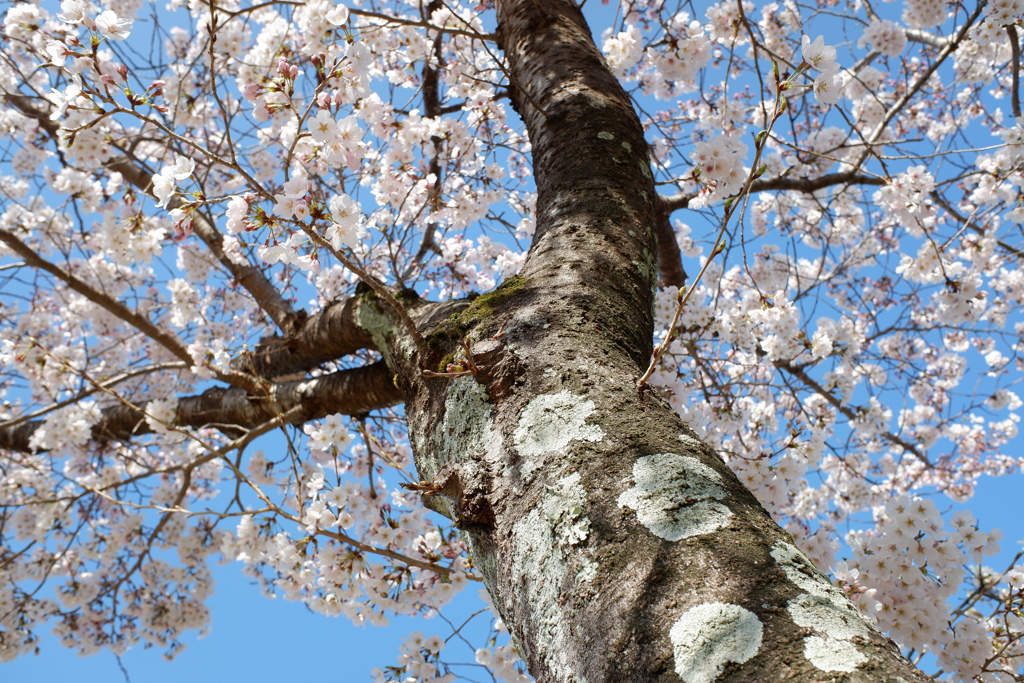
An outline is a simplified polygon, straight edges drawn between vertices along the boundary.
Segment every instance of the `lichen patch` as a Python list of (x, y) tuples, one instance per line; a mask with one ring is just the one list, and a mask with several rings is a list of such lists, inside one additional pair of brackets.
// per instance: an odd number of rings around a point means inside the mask
[(559, 577), (565, 576), (567, 569), (562, 550), (554, 543), (549, 522), (540, 509), (534, 509), (523, 519), (515, 524), (513, 534), (512, 570), (515, 577), (531, 577), (532, 587), (525, 595), (529, 601), (529, 612), (537, 630), (537, 643), (547, 643), (543, 648), (551, 675), (556, 680), (568, 680), (574, 674), (569, 666), (564, 638), (564, 624), (559, 599), (561, 591)]
[(688, 434), (679, 434), (678, 438), (680, 442), (691, 448), (695, 449), (699, 449), (702, 447), (702, 443), (699, 440)]
[(632, 470), (634, 485), (619, 496), (618, 505), (636, 511), (638, 519), (647, 529), (660, 538), (673, 541), (714, 532), (728, 525), (732, 514), (728, 508), (717, 501), (728, 496), (720, 484), (722, 476), (695, 458), (672, 453), (662, 453), (639, 457), (634, 464)]
[(770, 553), (784, 572), (789, 580), (799, 587), (802, 591), (816, 595), (824, 596), (836, 590), (831, 583), (810, 561), (800, 550), (793, 545), (779, 540), (772, 547)]
[(576, 581), (577, 585), (587, 584), (594, 580), (598, 575), (599, 565), (593, 560), (584, 556), (581, 562), (578, 570), (576, 574)]
[(551, 526), (553, 534), (559, 545), (574, 545), (586, 539), (590, 530), (590, 519), (586, 516), (587, 502), (586, 493), (581, 483), (580, 473), (576, 472), (561, 479), (553, 486), (546, 487), (543, 503), (544, 513)]
[(763, 626), (756, 615), (737, 605), (714, 602), (701, 604), (685, 612), (670, 629), (669, 637), (674, 649), (675, 670), (685, 683), (710, 683), (720, 675), (727, 662), (745, 663), (758, 652), (762, 641)]
[(444, 461), (456, 454), (472, 453), (480, 456), (487, 451), (493, 411), (485, 389), (474, 377), (466, 376), (454, 379), (449, 387), (445, 403), (445, 410), (441, 425), (435, 433), (436, 446)]
[(789, 601), (787, 608), (794, 622), (798, 625), (829, 636), (838, 640), (848, 640), (858, 636), (867, 636), (869, 632), (857, 609), (846, 601), (845, 605), (829, 598), (804, 593)]
[(849, 672), (868, 659), (866, 655), (858, 650), (852, 639), (856, 637), (868, 637), (870, 632), (865, 622), (865, 618), (852, 604), (841, 590), (832, 585), (795, 546), (781, 541), (774, 544), (771, 553), (789, 580), (805, 592), (788, 602), (787, 609), (795, 625), (812, 630), (814, 634), (804, 638), (804, 655), (809, 662), (820, 670), (828, 672)]
[(592, 400), (564, 391), (536, 396), (528, 403), (521, 416), (514, 434), (514, 443), (520, 455), (527, 457), (534, 457), (557, 451), (564, 451), (573, 440), (592, 442), (600, 441), (604, 436), (604, 432), (598, 425), (586, 425), (586, 419), (597, 410)]
[(811, 636), (804, 639), (804, 654), (808, 661), (820, 670), (828, 672), (851, 672), (860, 664), (867, 661), (867, 657), (857, 649), (855, 645), (849, 641), (839, 640), (826, 636)]

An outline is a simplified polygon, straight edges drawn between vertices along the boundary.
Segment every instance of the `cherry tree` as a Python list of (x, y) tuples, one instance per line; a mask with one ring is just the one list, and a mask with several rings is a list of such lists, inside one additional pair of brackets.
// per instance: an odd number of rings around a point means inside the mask
[[(624, 1), (616, 8), (565, 0), (282, 2), (69, 0), (12, 4), (3, 26), (0, 200), (0, 660), (34, 652), (44, 629), (81, 653), (155, 645), (175, 655), (185, 633), (207, 626), (212, 562), (237, 561), (269, 591), (359, 624), (436, 611), (469, 585), (482, 590), (512, 641), (481, 646), (475, 657), (498, 680), (587, 681), (894, 680), (1019, 681), (1024, 657), (1024, 564), (987, 568), (1002, 535), (959, 508), (986, 478), (1019, 472), (1017, 372), (1022, 364), (1024, 124), (1020, 109), (1022, 0), (707, 4)], [(378, 680), (455, 681), (441, 638), (414, 635)]]

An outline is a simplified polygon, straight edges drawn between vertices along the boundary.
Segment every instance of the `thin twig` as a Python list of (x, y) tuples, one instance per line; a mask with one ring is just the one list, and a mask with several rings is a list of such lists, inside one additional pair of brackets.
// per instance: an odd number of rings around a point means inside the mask
[(664, 340), (654, 350), (649, 366), (637, 382), (637, 390), (642, 393), (661, 358), (674, 340), (679, 318), (685, 305), (715, 257), (725, 249), (724, 237), (730, 220), (740, 202), (738, 200), (748, 195), (754, 183), (764, 171), (759, 166), (765, 144), (775, 124), (785, 109), (783, 93), (789, 83), (802, 73), (807, 64), (802, 64), (792, 76), (783, 83), (779, 78), (777, 65), (775, 69), (776, 84), (775, 111), (766, 128), (755, 136), (755, 158), (744, 184), (737, 194), (726, 200), (725, 216), (722, 221), (722, 225), (715, 239), (713, 250), (701, 268), (692, 284), (678, 293), (678, 302), (671, 322)]
[(108, 389), (126, 380), (142, 375), (163, 370), (174, 369), (187, 369), (188, 365), (183, 362), (169, 362), (151, 365), (122, 373), (97, 384), (94, 388), (83, 390), (71, 397), (51, 404), (35, 411), (10, 420), (5, 422), (0, 422), (0, 430), (10, 429), (26, 422), (33, 420), (77, 402), (99, 391)]
[[(168, 351), (191, 367), (197, 364), (184, 345), (175, 337), (160, 329), (146, 317), (129, 309), (122, 303), (101, 292), (76, 276), (41, 257), (30, 247), (9, 231), (0, 227), (0, 241), (22, 257), (29, 265), (49, 273), (64, 283), (69, 288), (118, 318), (162, 346)], [(260, 387), (257, 379), (247, 374), (233, 370), (224, 371), (211, 368), (212, 373), (221, 381), (253, 391)]]
[(1021, 55), (1017, 30), (1015, 24), (1011, 24), (1005, 27), (1010, 40), (1011, 54), (1011, 58), (1010, 62), (1012, 82), (1011, 91), (1011, 103), (1013, 115), (1016, 119), (1021, 116), (1020, 92), (1020, 85)]

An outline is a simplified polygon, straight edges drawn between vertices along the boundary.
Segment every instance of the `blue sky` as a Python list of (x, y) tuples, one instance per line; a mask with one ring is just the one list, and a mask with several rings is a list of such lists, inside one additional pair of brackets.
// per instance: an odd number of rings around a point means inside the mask
[[(238, 563), (216, 568), (217, 590), (209, 602), (212, 614), (212, 627), (206, 638), (186, 637), (188, 647), (171, 662), (164, 660), (159, 650), (131, 650), (121, 660), (132, 683), (220, 683), (226, 680), (279, 681), (297, 678), (342, 682), (371, 680), (371, 669), (395, 664), (402, 639), (415, 630), (447, 637), (452, 630), (439, 616), (428, 620), (405, 617), (392, 619), (390, 627), (356, 627), (346, 618), (330, 618), (310, 612), (302, 604), (263, 597), (258, 587), (242, 574)], [(81, 658), (48, 635), (43, 638), (42, 653), (0, 665), (0, 682), (72, 680), (76, 683), (120, 683), (126, 680), (113, 654), (108, 651)], [(481, 606), (475, 584), (461, 594), (446, 612), (461, 621)], [(473, 662), (472, 651), (454, 640), (443, 652), (451, 662)], [(492, 618), (486, 613), (475, 618), (471, 626), (478, 627), (476, 641), (481, 644)], [(472, 679), (482, 681), (492, 680), (486, 672), (477, 668), (478, 674), (467, 672)]]

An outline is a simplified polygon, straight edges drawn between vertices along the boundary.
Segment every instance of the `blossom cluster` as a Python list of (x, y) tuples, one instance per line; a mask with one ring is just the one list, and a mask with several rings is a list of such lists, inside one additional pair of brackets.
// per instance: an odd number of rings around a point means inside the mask
[[(997, 555), (1002, 534), (997, 531), (982, 533), (970, 512), (957, 512), (950, 521), (951, 530), (947, 531), (933, 501), (904, 495), (891, 500), (884, 509), (876, 511), (876, 529), (853, 533), (847, 538), (854, 557), (836, 572), (836, 578), (861, 609), (872, 615), (881, 628), (886, 629), (897, 643), (935, 654), (944, 669), (968, 679), (991, 650), (991, 634), (1003, 631), (999, 616), (986, 620), (976, 613), (956, 613), (954, 629), (945, 628), (948, 611), (946, 602), (955, 596), (969, 562), (980, 563), (982, 556)], [(1003, 654), (1007, 656), (1024, 654), (1012, 639)]]
[(447, 643), (437, 635), (426, 637), (420, 632), (413, 632), (404, 642), (400, 649), (401, 653), (398, 659), (398, 666), (390, 669), (387, 676), (381, 669), (374, 669), (373, 674), (375, 683), (384, 683), (388, 681), (400, 681), (404, 683), (453, 683), (458, 677), (452, 672), (441, 674), (438, 667), (438, 656)]
[(817, 71), (813, 86), (813, 91), (816, 99), (820, 102), (827, 104), (834, 104), (839, 101), (844, 79), (840, 73), (840, 67), (836, 59), (836, 50), (833, 46), (825, 45), (823, 36), (819, 36), (812, 42), (808, 35), (802, 37), (802, 46), (801, 50), (804, 62)]

